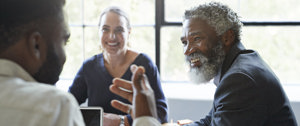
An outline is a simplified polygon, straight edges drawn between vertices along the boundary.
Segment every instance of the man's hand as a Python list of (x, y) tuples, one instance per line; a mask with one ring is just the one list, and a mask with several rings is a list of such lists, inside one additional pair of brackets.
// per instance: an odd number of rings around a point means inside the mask
[(106, 126), (119, 126), (120, 124), (120, 116), (115, 114), (109, 113), (104, 113), (103, 116), (104, 116), (103, 119), (103, 125)]
[[(155, 118), (157, 118), (157, 113), (155, 99), (153, 91), (151, 87), (145, 74), (145, 70), (144, 68), (140, 66), (132, 65), (131, 68), (131, 72), (133, 73), (132, 77), (132, 81), (127, 81), (122, 79), (116, 78), (113, 80), (113, 84), (110, 86), (110, 90), (114, 93), (130, 101), (133, 105), (126, 104), (120, 101), (116, 100), (111, 101), (112, 106), (121, 111), (128, 113), (132, 115), (133, 119), (138, 117), (145, 116), (151, 116)], [(130, 111), (131, 109), (132, 107), (132, 112)]]

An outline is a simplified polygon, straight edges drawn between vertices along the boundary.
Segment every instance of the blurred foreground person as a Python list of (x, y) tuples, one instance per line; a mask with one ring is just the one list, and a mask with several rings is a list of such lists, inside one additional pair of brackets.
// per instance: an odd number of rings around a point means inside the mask
[(1, 0), (0, 13), (0, 91), (0, 125), (3, 126), (84, 126), (83, 119), (77, 103), (74, 97), (70, 94), (55, 88), (54, 84), (58, 81), (64, 63), (66, 58), (65, 55), (64, 47), (70, 35), (67, 25), (65, 21), (63, 7), (66, 0)]

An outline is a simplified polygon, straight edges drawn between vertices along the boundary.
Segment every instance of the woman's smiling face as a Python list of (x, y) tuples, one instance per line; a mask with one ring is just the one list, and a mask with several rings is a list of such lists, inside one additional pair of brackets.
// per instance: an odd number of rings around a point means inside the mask
[(127, 21), (124, 17), (113, 12), (108, 12), (102, 16), (100, 23), (99, 30), (99, 34), (101, 42), (101, 46), (103, 50), (103, 52), (111, 54), (114, 54), (125, 53), (128, 47), (127, 48), (128, 37), (129, 39), (130, 30), (127, 25)]

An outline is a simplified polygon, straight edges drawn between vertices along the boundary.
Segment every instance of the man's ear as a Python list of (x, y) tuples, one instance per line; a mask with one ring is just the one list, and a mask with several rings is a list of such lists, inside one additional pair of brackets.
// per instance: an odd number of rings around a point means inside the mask
[(226, 31), (222, 36), (222, 39), (223, 43), (225, 46), (229, 46), (233, 44), (235, 39), (235, 35), (233, 31), (234, 30), (230, 30)]
[(234, 43), (235, 41), (235, 35), (233, 30), (229, 30), (224, 33), (223, 34), (221, 40), (222, 38), (222, 44), (223, 42), (226, 51), (228, 51)]
[(41, 59), (44, 52), (45, 52), (45, 48), (44, 48), (46, 43), (45, 42), (41, 34), (39, 33), (41, 32), (36, 32), (38, 31), (34, 32), (33, 32), (29, 35), (28, 40), (28, 46), (30, 47), (28, 47), (31, 57), (32, 55), (35, 60), (39, 60)]

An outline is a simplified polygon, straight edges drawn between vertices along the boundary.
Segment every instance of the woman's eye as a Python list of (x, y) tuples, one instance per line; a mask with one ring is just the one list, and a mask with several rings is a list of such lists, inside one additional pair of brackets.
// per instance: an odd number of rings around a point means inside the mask
[(122, 29), (116, 29), (115, 31), (118, 33), (125, 31)]
[(105, 32), (109, 31), (109, 29), (107, 28), (103, 28), (102, 31)]

